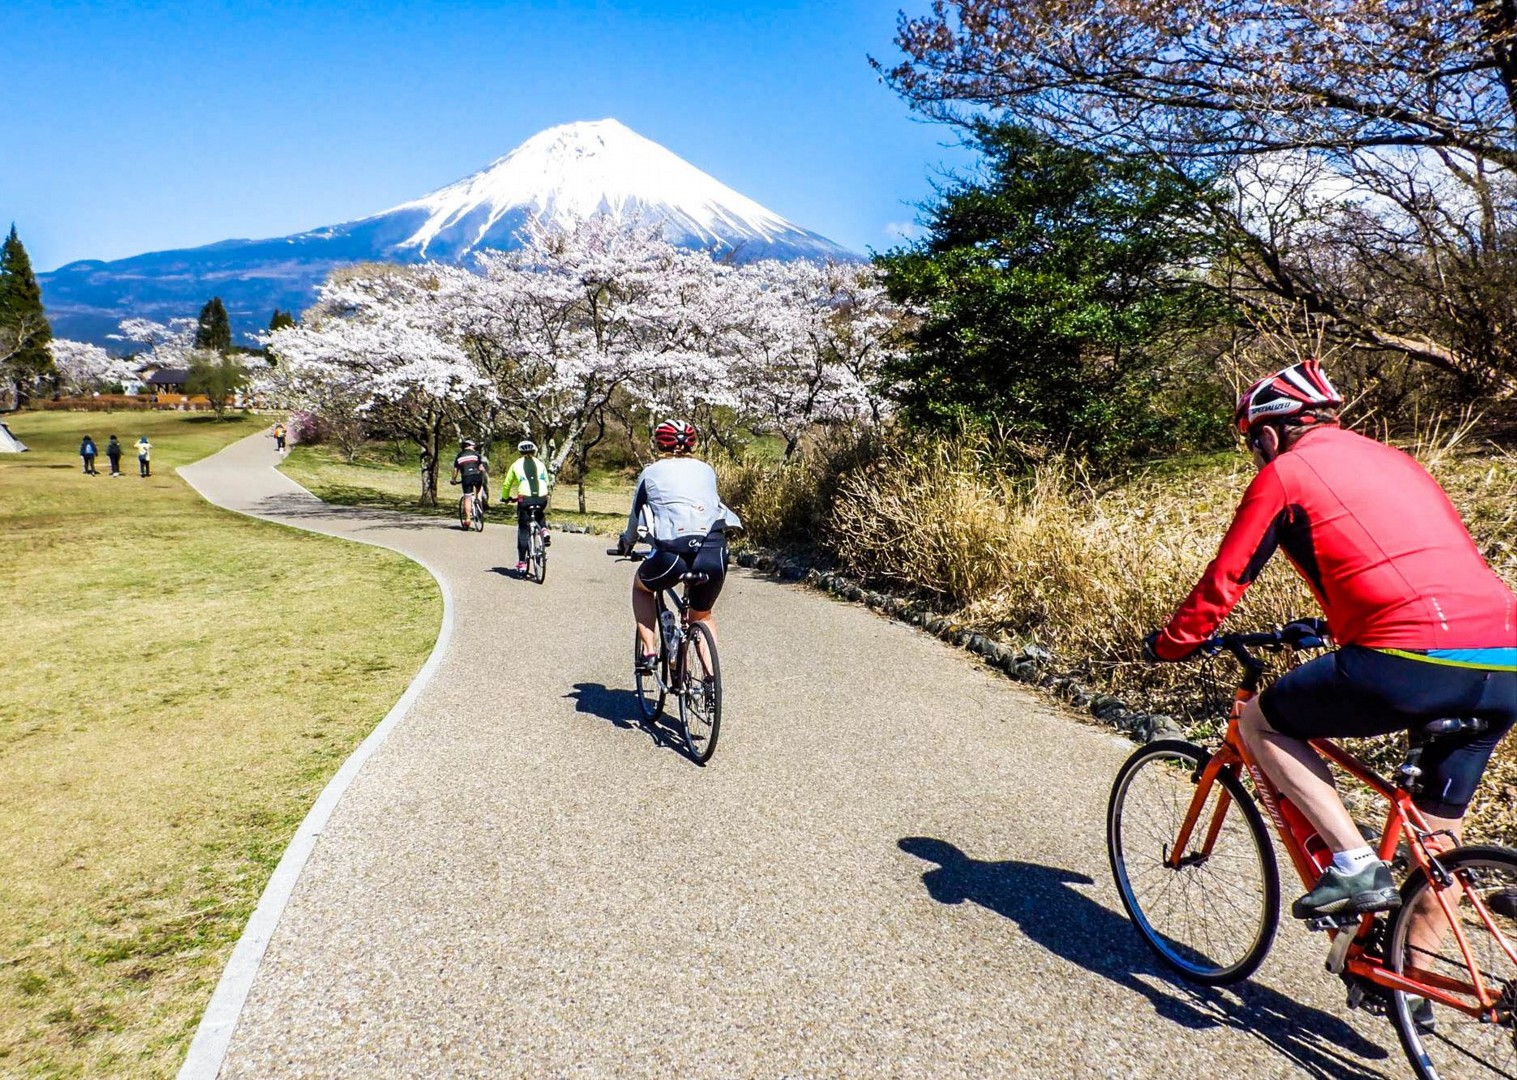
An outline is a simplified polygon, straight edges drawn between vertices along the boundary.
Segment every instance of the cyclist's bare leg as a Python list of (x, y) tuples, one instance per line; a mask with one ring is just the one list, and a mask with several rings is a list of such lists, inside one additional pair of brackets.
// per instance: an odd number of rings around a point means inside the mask
[[(1412, 920), (1408, 932), (1408, 943), (1420, 956), (1438, 953), (1449, 930), (1449, 924), (1432, 892), (1423, 892), (1408, 916)], [(1424, 816), (1432, 832), (1447, 831), (1453, 834), (1454, 841), (1445, 836), (1436, 836), (1425, 841), (1430, 853), (1437, 855), (1449, 850), (1462, 840), (1462, 818), (1444, 818), (1424, 812)], [(1447, 893), (1448, 898), (1457, 904), (1457, 893)]]
[(1351, 851), (1364, 845), (1364, 839), (1338, 796), (1335, 782), (1327, 766), (1307, 742), (1281, 734), (1270, 726), (1259, 705), (1259, 699), (1257, 695), (1244, 705), (1240, 718), (1240, 731), (1251, 752), (1265, 773), (1308, 819), (1333, 852)]
[(717, 627), (711, 610), (700, 610), (690, 609), (689, 616), (691, 621), (704, 623), (710, 631), (712, 635), (713, 641), (717, 640)]
[(632, 605), (640, 646), (644, 655), (658, 655), (657, 621), (657, 603), (655, 595), (638, 579), (633, 577)]
[[(701, 622), (711, 631), (713, 643), (717, 641), (717, 628), (711, 610), (704, 610), (698, 611), (693, 609), (688, 613), (692, 622)], [(697, 647), (702, 651), (701, 660), (704, 668), (708, 671), (712, 667), (710, 657), (705, 655), (706, 648), (703, 640), (697, 639)]]

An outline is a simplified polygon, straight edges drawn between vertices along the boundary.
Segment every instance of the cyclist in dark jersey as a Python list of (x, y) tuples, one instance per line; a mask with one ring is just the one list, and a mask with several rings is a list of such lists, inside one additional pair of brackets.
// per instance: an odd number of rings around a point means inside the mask
[[(460, 444), (460, 451), (453, 464), (452, 483), (461, 483), (464, 495), (483, 490), (488, 480), (488, 460), (479, 451), (474, 440), (465, 439)], [(467, 530), (472, 519), (472, 507), (465, 505), (465, 526)]]
[(1240, 399), (1235, 420), (1259, 466), (1214, 560), (1165, 628), (1144, 642), (1150, 660), (1183, 661), (1216, 629), (1279, 546), (1321, 604), (1337, 649), (1290, 671), (1244, 707), (1240, 732), (1265, 772), (1302, 811), (1336, 854), (1316, 887), (1292, 906), (1297, 918), (1391, 909), (1400, 904), (1391, 874), (1364, 840), (1338, 797), (1331, 773), (1306, 740), (1387, 734), (1446, 717), (1479, 717), (1487, 729), (1440, 739), (1425, 750), (1423, 785), (1415, 800), (1433, 827), (1457, 834), (1478, 782), (1498, 742), (1517, 722), (1517, 598), (1485, 562), (1446, 494), (1412, 457), (1340, 427), (1337, 416), (1343, 401), (1314, 360), (1292, 366), (1251, 386)]

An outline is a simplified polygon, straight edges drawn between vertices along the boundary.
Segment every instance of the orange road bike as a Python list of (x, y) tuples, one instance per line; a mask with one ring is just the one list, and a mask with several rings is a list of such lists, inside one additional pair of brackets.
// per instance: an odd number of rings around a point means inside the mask
[[(1280, 878), (1259, 806), (1263, 807), (1306, 889), (1312, 888), (1333, 855), (1302, 814), (1265, 776), (1241, 739), (1238, 720), (1243, 704), (1257, 693), (1267, 665), (1255, 651), (1319, 645), (1304, 632), (1278, 631), (1215, 636), (1205, 651), (1231, 653), (1243, 670), (1222, 744), (1214, 753), (1178, 739), (1154, 742), (1136, 751), (1117, 774), (1108, 809), (1108, 850), (1119, 893), (1136, 929), (1153, 951), (1187, 979), (1212, 986), (1244, 979), (1264, 960), (1278, 926)], [(1418, 1078), (1517, 1078), (1517, 850), (1493, 845), (1456, 846), (1453, 835), (1432, 830), (1412, 799), (1418, 787), (1421, 754), (1430, 741), (1484, 727), (1474, 718), (1447, 718), (1410, 733), (1406, 762), (1389, 782), (1334, 742), (1315, 739), (1310, 745), (1388, 805), (1377, 853), (1406, 871), (1398, 911), (1310, 920), (1309, 928), (1326, 933), (1331, 943), (1326, 966), (1347, 984), (1349, 1006), (1389, 1015)]]

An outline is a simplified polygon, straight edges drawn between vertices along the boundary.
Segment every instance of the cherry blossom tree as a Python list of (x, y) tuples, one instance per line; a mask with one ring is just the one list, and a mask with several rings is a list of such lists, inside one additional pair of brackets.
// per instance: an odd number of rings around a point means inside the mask
[[(964, 124), (987, 111), (1100, 153), (1152, 155), (1203, 190), (1221, 175), (1237, 187), (1238, 203), (1206, 203), (1218, 229), (1233, 241), (1231, 256), (1245, 290), (1236, 297), (1266, 315), (1271, 306), (1301, 311), (1343, 343), (1400, 354), (1445, 374), (1466, 397), (1517, 398), (1517, 345), (1508, 331), (1517, 313), (1517, 6), (1507, 0), (1212, 0), (1204, 5), (1163, 0), (935, 0), (923, 15), (901, 14), (896, 38), (905, 60), (876, 68), (913, 106), (932, 117)], [(1291, 202), (1255, 203), (1262, 175), (1268, 188), (1293, 187)], [(1307, 173), (1321, 174), (1317, 185), (1296, 182)]]
[(65, 339), (54, 338), (48, 345), (53, 357), (60, 389), (65, 393), (72, 395), (98, 391), (112, 384), (132, 382), (136, 377), (135, 365), (131, 361), (111, 356), (107, 350), (97, 345)]
[(753, 301), (743, 328), (744, 346), (731, 367), (740, 409), (759, 430), (773, 430), (786, 440), (786, 457), (794, 454), (805, 431), (819, 423), (880, 422), (887, 406), (880, 377), (883, 363), (904, 346), (904, 313), (888, 299), (873, 267), (802, 262), (759, 262), (743, 270)]
[(441, 295), (440, 268), (367, 266), (334, 274), (322, 288), (316, 306), (302, 324), (270, 333), (267, 345), (281, 361), (278, 367), (290, 397), (319, 407), (339, 397), (371, 421), (373, 427), (410, 439), (421, 450), (421, 504), (435, 507), (438, 501), (437, 476), (446, 437), (456, 433), (461, 401), (491, 393), (491, 387), (452, 337)]

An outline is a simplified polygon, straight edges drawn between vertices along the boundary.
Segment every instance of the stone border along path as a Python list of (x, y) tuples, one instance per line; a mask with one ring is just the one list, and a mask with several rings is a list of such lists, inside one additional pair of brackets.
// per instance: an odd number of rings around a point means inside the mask
[(1320, 970), (1324, 942), (1289, 924), (1254, 981), (1214, 991), (1177, 983), (1158, 968), (1122, 913), (1106, 862), (1104, 825), (1107, 790), (1131, 743), (1090, 725), (911, 626), (734, 568), (720, 607), (726, 710), (720, 748), (704, 770), (637, 725), (629, 678), (628, 566), (604, 556), (605, 537), (558, 536), (543, 588), (500, 574), (514, 559), (514, 529), (496, 523), (470, 536), (438, 519), (329, 508), (272, 469), (276, 454), (256, 436), (182, 471), (212, 502), (276, 521), (397, 549), (426, 564), (451, 593), (451, 638), (439, 642), (431, 679), (420, 679), (324, 794), (258, 907), (181, 1074), (186, 1077), (634, 1076), (947, 1077), (1400, 1077), (1407, 1072), (1388, 1024), (1345, 1011), (1341, 985)]

